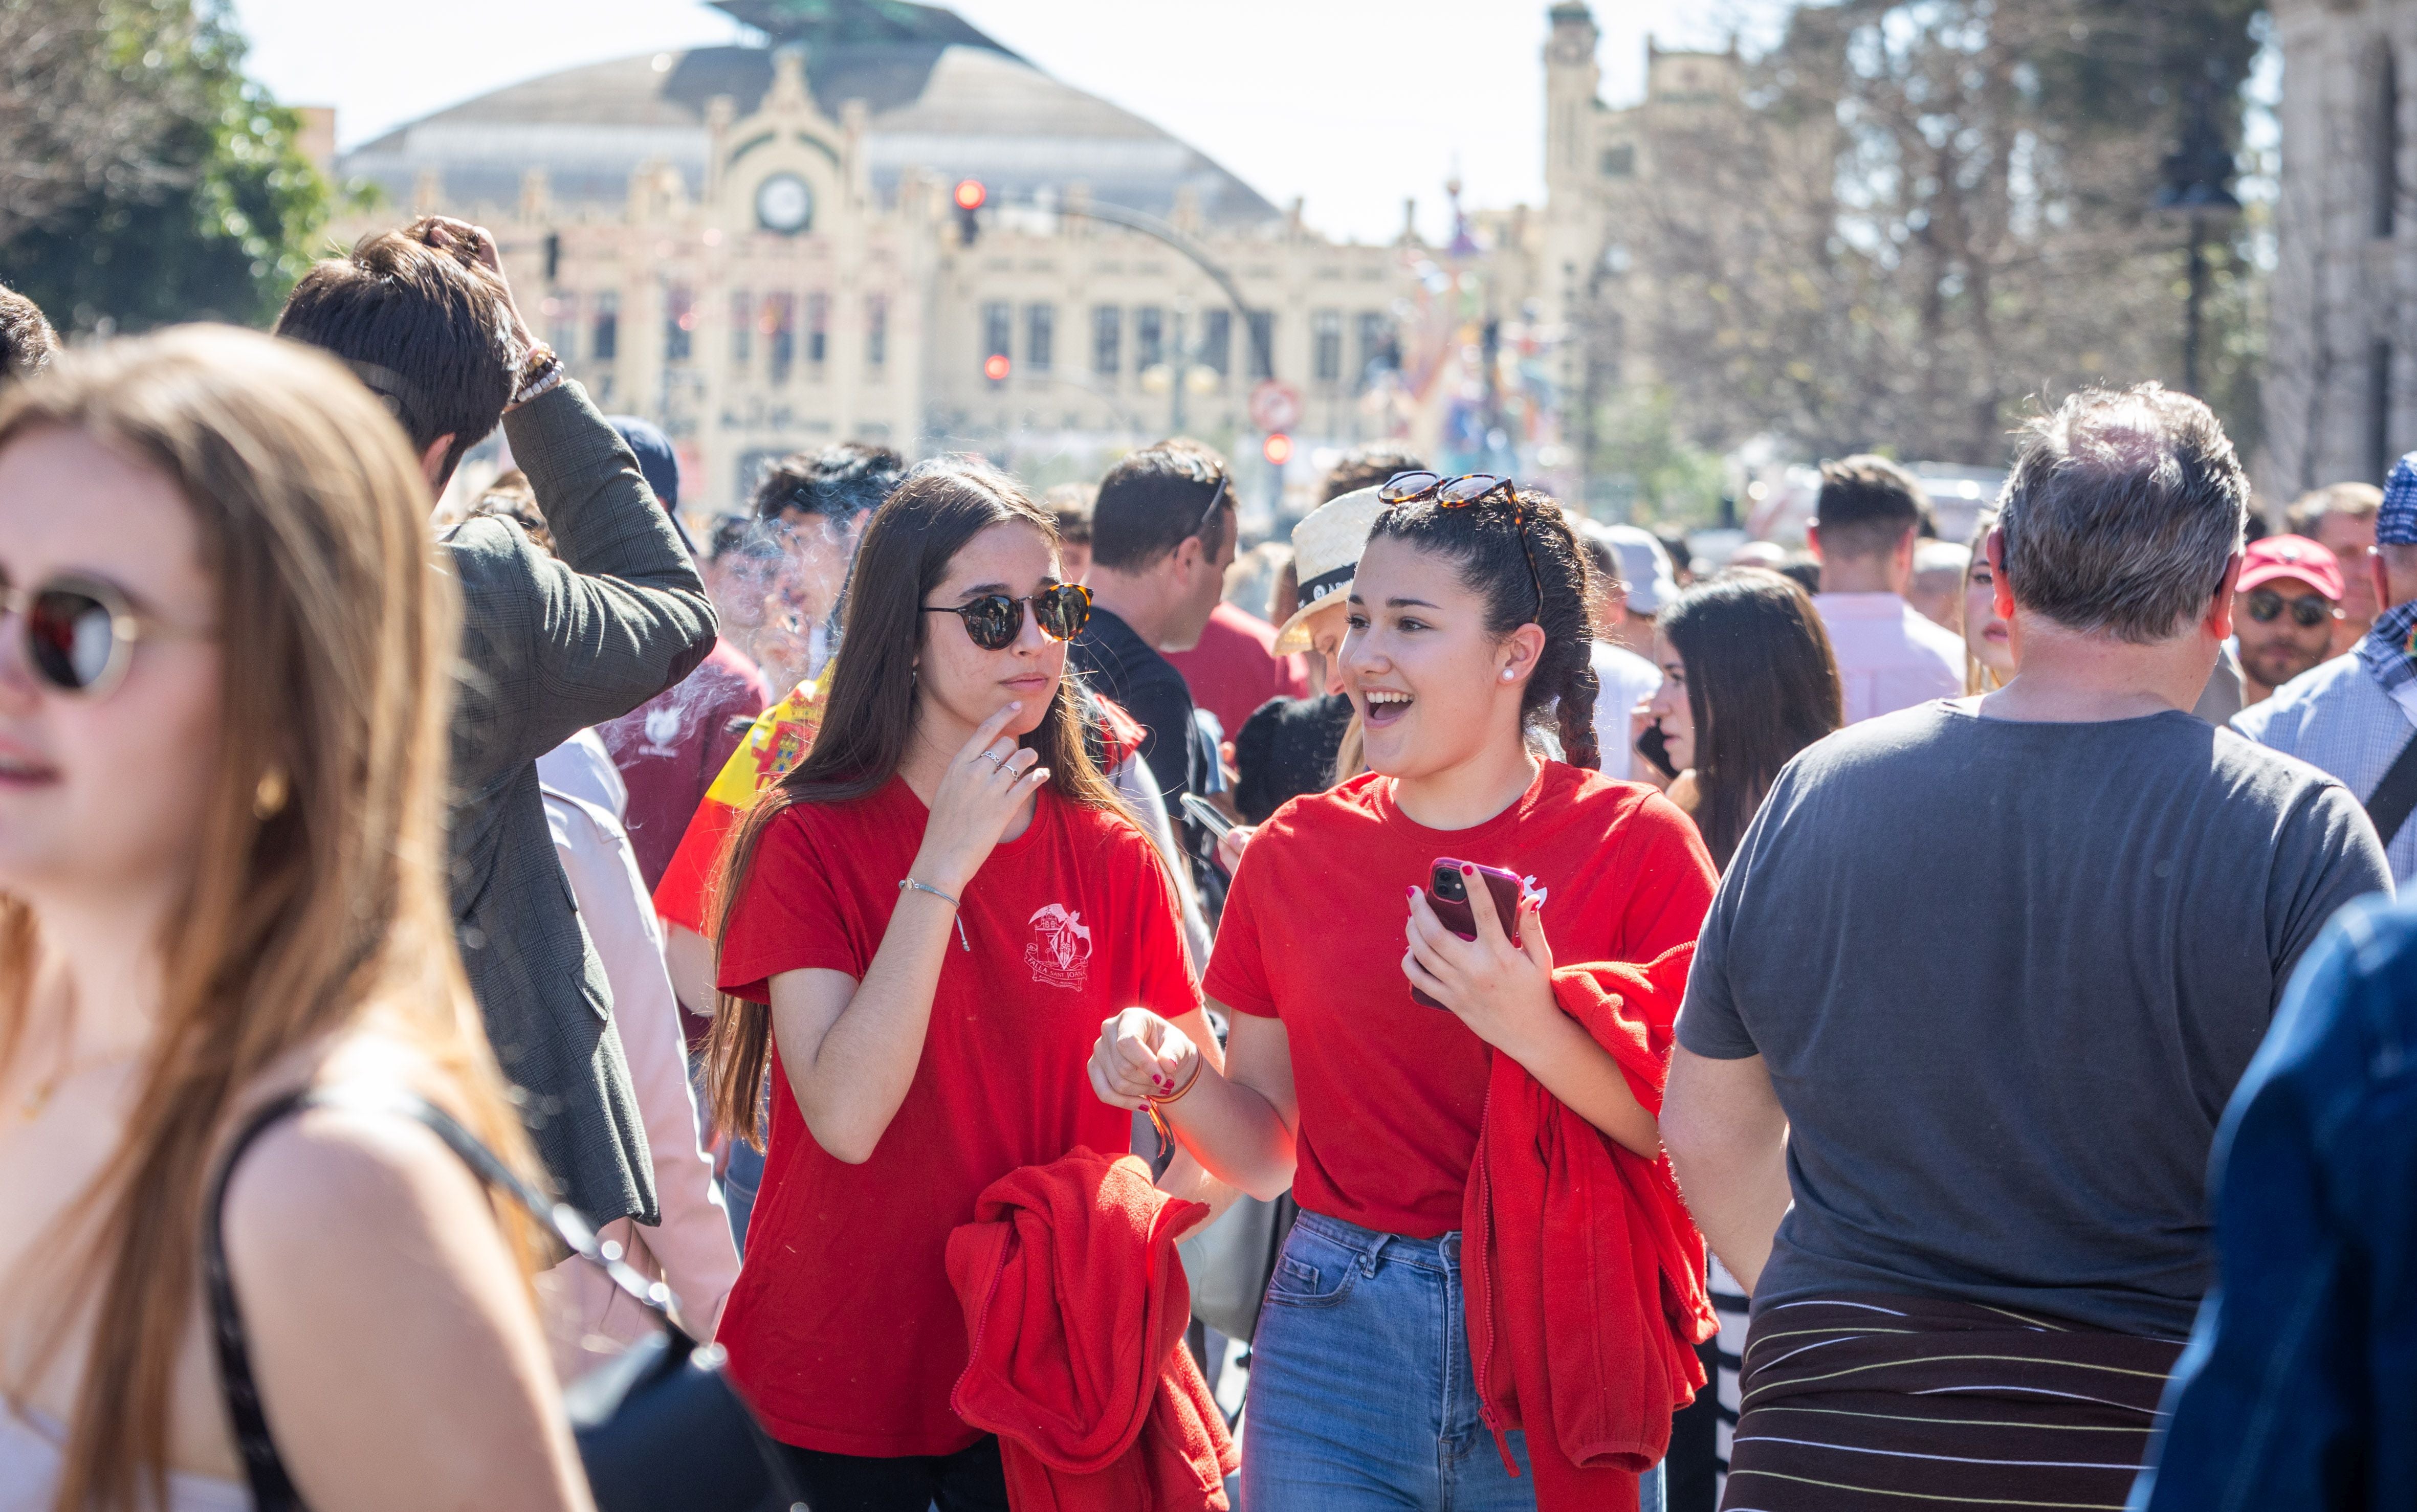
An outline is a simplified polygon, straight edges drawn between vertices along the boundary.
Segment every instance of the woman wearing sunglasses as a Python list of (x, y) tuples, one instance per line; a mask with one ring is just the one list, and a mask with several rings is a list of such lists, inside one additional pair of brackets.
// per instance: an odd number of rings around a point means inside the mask
[[(820, 733), (807, 758), (761, 798), (736, 840), (724, 883), (709, 1088), (716, 1119), (735, 1138), (754, 1138), (760, 1088), (772, 1084), (768, 1158), (741, 1269), (719, 1330), (735, 1375), (792, 1458), (810, 1505), (875, 1512), (1006, 1508), (998, 1444), (954, 1415), (949, 1398), (969, 1357), (963, 1310), (945, 1272), (946, 1242), (993, 1180), (1085, 1146), (1113, 1155), (1130, 1148), (1131, 1118), (1091, 1097), (1081, 1065), (1105, 1016), (1142, 1003), (1211, 1046), (1180, 933), (1175, 891), (1155, 852), (1088, 758), (1063, 643), (1087, 622), (1087, 591), (1060, 581), (1054, 524), (1006, 476), (976, 462), (951, 459), (920, 466), (879, 507), (864, 533)], [(1197, 1169), (1184, 1161), (1167, 1185), (1197, 1187)]]
[[(524, 1171), (533, 1168), (457, 960), (443, 874), (448, 681), (459, 645), (450, 589), (431, 566), (424, 480), (377, 401), (327, 356), (248, 332), (190, 328), (67, 358), (0, 402), (0, 1505), (205, 1511), (306, 1504), (321, 1512), (440, 1505), (589, 1506), (526, 1281), (531, 1253), (499, 1225), (477, 1181), (429, 1130), (399, 1114), (322, 1109), (274, 1124), (246, 1147), (220, 1204), (210, 1190), (238, 1128), (283, 1094), (318, 1083), (412, 1091), (446, 1108)], [(205, 1221), (219, 1215), (239, 1354), (205, 1302)], [(231, 1402), (274, 1441), (229, 1431)]]
[[(1608, 1053), (1556, 1000), (1555, 963), (1648, 962), (1695, 937), (1714, 880), (1694, 826), (1660, 794), (1596, 773), (1589, 567), (1558, 504), (1498, 478), (1407, 474), (1390, 481), (1349, 590), (1341, 672), (1364, 729), (1367, 773), (1280, 808), (1242, 854), (1208, 977), (1208, 992), (1232, 1018), (1225, 1066), (1199, 1068), (1212, 1047), (1193, 1031), (1141, 1011), (1123, 1014), (1099, 1036), (1090, 1071), (1102, 1097), (1124, 1108), (1154, 1101), (1208, 1172), (1264, 1199), (1291, 1187), (1302, 1210), (1277, 1264), (1257, 1330), (1243, 1452), (1242, 1502), (1252, 1511), (1532, 1506), (1546, 1467), (1535, 1450), (1560, 1438), (1531, 1399), (1526, 1433), (1489, 1431), (1501, 1378), (1474, 1379), (1463, 1289), (1462, 1230), (1496, 1057), (1511, 1056), (1558, 1102), (1649, 1168), (1660, 1152), (1655, 1119)], [(1500, 869), (1528, 880), (1516, 910), (1497, 911), (1485, 885), (1465, 880), (1477, 939), (1445, 929), (1426, 890), (1439, 857)], [(1540, 757), (1535, 734), (1557, 726), (1568, 762)], [(1570, 1306), (1557, 1325), (1580, 1330), (1600, 1326), (1589, 1307)], [(1640, 1334), (1612, 1347), (1642, 1363), (1649, 1342)]]

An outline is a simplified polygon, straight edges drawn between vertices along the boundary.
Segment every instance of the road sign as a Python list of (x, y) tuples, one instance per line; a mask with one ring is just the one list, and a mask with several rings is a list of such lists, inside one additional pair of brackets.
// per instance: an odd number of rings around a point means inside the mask
[(1252, 390), (1249, 405), (1250, 416), (1255, 428), (1267, 431), (1288, 431), (1298, 424), (1302, 413), (1300, 393), (1291, 386), (1270, 379), (1259, 382)]

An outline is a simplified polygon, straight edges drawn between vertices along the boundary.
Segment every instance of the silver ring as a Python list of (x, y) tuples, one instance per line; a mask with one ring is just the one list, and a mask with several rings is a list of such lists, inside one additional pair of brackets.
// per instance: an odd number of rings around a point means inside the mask
[(991, 761), (996, 767), (1003, 766), (1005, 758), (994, 752), (985, 751), (980, 754), (981, 758)]

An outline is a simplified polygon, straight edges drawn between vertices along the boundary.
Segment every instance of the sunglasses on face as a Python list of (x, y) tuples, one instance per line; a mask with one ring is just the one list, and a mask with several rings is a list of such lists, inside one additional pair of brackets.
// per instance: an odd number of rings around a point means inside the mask
[(136, 612), (121, 591), (100, 580), (65, 573), (30, 588), (17, 588), (0, 582), (0, 615), (23, 615), (25, 662), (45, 686), (67, 695), (98, 698), (112, 690), (124, 676), (138, 641), (203, 637), (165, 626)]
[(1519, 502), (1513, 479), (1497, 475), (1475, 474), (1448, 478), (1432, 472), (1421, 471), (1396, 474), (1378, 489), (1380, 501), (1391, 506), (1431, 501), (1441, 509), (1471, 508), (1493, 501), (1509, 505), (1531, 577), (1540, 616), (1543, 606), (1541, 578), (1528, 539), (1525, 506)]
[(2271, 623), (2288, 607), (2295, 625), (2303, 628), (2313, 628), (2333, 617), (2333, 605), (2320, 596), (2312, 594), (2287, 600), (2277, 592), (2268, 589), (2259, 589), (2244, 595), (2242, 607), (2251, 620), (2259, 624)]
[(1021, 633), (1026, 604), (1031, 604), (1036, 626), (1052, 641), (1064, 642), (1080, 633), (1087, 624), (1091, 601), (1089, 590), (1082, 585), (1061, 583), (1045, 587), (1025, 598), (990, 594), (960, 606), (921, 606), (924, 613), (953, 613), (962, 619), (969, 638), (980, 649), (996, 651), (1011, 646)]

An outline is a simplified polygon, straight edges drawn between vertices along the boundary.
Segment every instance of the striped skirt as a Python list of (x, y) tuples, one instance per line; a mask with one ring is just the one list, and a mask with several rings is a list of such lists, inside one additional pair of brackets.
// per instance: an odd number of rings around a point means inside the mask
[(2121, 1510), (2147, 1449), (2167, 1376), (2182, 1346), (2179, 1343), (2111, 1333), (1969, 1303), (1877, 1293), (1776, 1304), (1754, 1319), (1741, 1379), (1741, 1415), (1735, 1430), (1723, 1512), (1802, 1512), (1932, 1506)]

